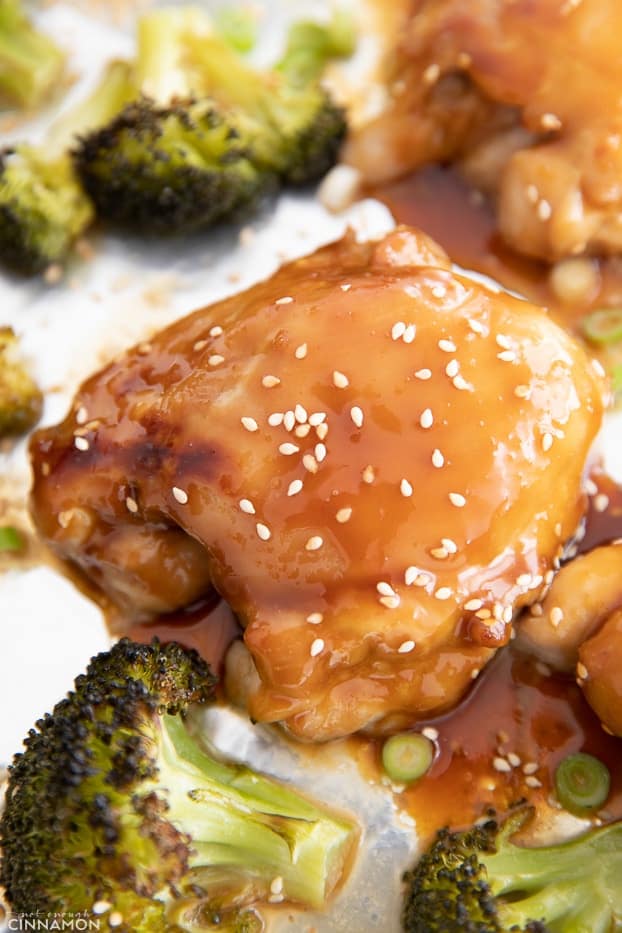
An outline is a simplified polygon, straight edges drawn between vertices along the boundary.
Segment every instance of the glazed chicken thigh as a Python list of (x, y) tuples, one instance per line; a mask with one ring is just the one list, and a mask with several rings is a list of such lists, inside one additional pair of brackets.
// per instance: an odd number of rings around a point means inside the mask
[(388, 79), (393, 98), (385, 113), (353, 136), (345, 158), (361, 169), (368, 180), (383, 181), (429, 162), (457, 162), (475, 186), (490, 192), (497, 201), (499, 230), (517, 251), (548, 260), (585, 252), (621, 253), (622, 249), (622, 103), (620, 77), (622, 61), (622, 6), (613, 0), (413, 0), (405, 17), (406, 25), (389, 56)]
[(585, 508), (581, 482), (588, 451), (602, 419), (604, 387), (598, 366), (538, 308), (453, 273), (447, 256), (423, 234), (401, 227), (377, 243), (356, 243), (352, 235), (280, 270), (271, 280), (183, 319), (85, 382), (65, 423), (34, 435), (32, 509), (38, 526), (57, 553), (79, 568), (126, 612), (145, 619), (191, 602), (213, 586), (237, 613), (260, 680), (249, 701), (251, 715), (259, 721), (281, 721), (300, 739), (325, 740), (366, 728), (384, 730), (452, 707), (509, 634), (516, 609), (538, 599)]

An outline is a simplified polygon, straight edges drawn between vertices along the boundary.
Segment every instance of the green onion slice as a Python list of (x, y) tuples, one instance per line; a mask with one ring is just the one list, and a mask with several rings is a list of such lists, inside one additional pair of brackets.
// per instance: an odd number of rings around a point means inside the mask
[(0, 529), (0, 552), (5, 551), (20, 551), (24, 546), (24, 539), (18, 530), (10, 526), (2, 526)]
[(409, 783), (418, 780), (428, 771), (433, 761), (435, 752), (434, 744), (423, 735), (415, 733), (403, 733), (391, 737), (385, 741), (382, 750), (382, 762), (385, 771), (392, 781)]
[(582, 320), (581, 324), (584, 335), (592, 342), (600, 344), (608, 344), (622, 341), (622, 308), (608, 308), (596, 310), (586, 315)]
[(555, 772), (555, 786), (558, 800), (566, 810), (577, 815), (585, 815), (601, 807), (607, 800), (610, 789), (610, 773), (605, 764), (593, 756), (585, 753), (578, 753), (569, 756), (560, 763)]

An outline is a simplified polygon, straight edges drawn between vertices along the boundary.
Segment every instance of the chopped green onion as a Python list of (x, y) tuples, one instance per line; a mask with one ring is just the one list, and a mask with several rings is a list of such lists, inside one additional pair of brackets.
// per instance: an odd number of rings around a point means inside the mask
[(585, 815), (601, 807), (608, 798), (610, 787), (610, 774), (608, 768), (598, 759), (591, 755), (584, 753), (579, 753), (568, 756), (560, 763), (555, 772), (555, 786), (558, 800), (566, 810), (577, 815)]
[(382, 750), (382, 762), (385, 771), (392, 781), (409, 783), (418, 780), (428, 771), (433, 761), (435, 751), (434, 744), (423, 735), (415, 733), (403, 733), (391, 737), (385, 741)]
[(582, 320), (581, 324), (584, 335), (592, 342), (600, 344), (614, 343), (622, 340), (622, 308), (609, 308), (596, 310), (586, 315)]
[(0, 552), (5, 551), (20, 551), (24, 546), (24, 540), (21, 534), (14, 527), (8, 526), (0, 527)]
[(222, 39), (235, 50), (241, 53), (249, 52), (255, 46), (257, 39), (257, 19), (252, 9), (224, 7), (215, 14), (215, 21), (217, 30)]

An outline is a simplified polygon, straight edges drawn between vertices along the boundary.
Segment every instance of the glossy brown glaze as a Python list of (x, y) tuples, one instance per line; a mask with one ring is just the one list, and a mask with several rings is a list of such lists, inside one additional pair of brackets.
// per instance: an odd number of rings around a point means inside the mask
[(85, 383), (66, 422), (33, 438), (33, 512), (40, 530), (62, 556), (74, 562), (116, 602), (146, 618), (191, 603), (214, 587), (239, 616), (262, 683), (251, 701), (251, 715), (262, 721), (283, 720), (296, 736), (325, 740), (369, 725), (386, 729), (453, 706), (507, 635), (515, 608), (539, 598), (542, 582), (583, 513), (580, 477), (603, 411), (603, 380), (579, 348), (537, 308), (452, 274), (447, 256), (424, 236), (402, 228), (376, 244), (356, 244), (351, 237), (284, 268), (270, 281), (182, 320)]

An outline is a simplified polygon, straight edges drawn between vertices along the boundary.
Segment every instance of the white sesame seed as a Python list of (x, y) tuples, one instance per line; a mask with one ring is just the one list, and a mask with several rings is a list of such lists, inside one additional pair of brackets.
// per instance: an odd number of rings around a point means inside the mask
[(351, 284), (347, 283), (340, 285), (341, 290), (345, 292), (349, 291), (351, 288), (352, 287)]
[(200, 339), (195, 342), (192, 349), (196, 352), (200, 352), (202, 350), (208, 345), (208, 341), (205, 339)]
[(443, 454), (438, 448), (435, 448), (432, 454), (432, 463), (435, 468), (443, 468), (445, 461)]
[(452, 380), (455, 388), (459, 390), (472, 390), (472, 385), (466, 381), (460, 373)]
[(536, 185), (531, 184), (526, 187), (526, 195), (527, 199), (530, 203), (535, 204), (538, 202), (540, 196), (539, 191)]
[(364, 483), (371, 484), (375, 481), (375, 471), (373, 465), (367, 465), (364, 469), (362, 473), (362, 479)]
[(519, 398), (529, 398), (531, 391), (528, 385), (521, 384), (516, 386), (514, 390), (514, 395)]
[(85, 424), (88, 420), (88, 412), (85, 406), (80, 406), (76, 412), (75, 419), (77, 424), (81, 425)]
[(325, 421), (315, 428), (318, 439), (323, 440), (325, 439), (328, 433), (328, 425)]
[(475, 612), (476, 617), (482, 620), (486, 620), (491, 618), (492, 614), (490, 610), (486, 608), (482, 608)]
[(324, 617), (321, 612), (312, 612), (306, 617), (306, 621), (311, 624), (319, 624), (323, 622)]
[(138, 512), (138, 505), (135, 499), (128, 495), (125, 500), (125, 504), (128, 511), (134, 514)]
[(440, 284), (434, 286), (431, 290), (431, 294), (436, 298), (441, 298), (445, 297), (447, 290), (445, 286)]
[(215, 337), (221, 336), (223, 333), (223, 328), (219, 325), (214, 325), (209, 331), (210, 336)]
[(322, 462), (326, 457), (327, 451), (326, 446), (321, 442), (315, 445), (314, 452), (315, 457), (318, 463)]
[(429, 574), (421, 572), (423, 573), (419, 573), (414, 581), (414, 586), (421, 588), (426, 587), (432, 582), (432, 578)]
[(283, 878), (280, 876), (276, 876), (272, 881), (270, 885), (270, 892), (273, 894), (278, 894), (282, 893), (283, 889)]
[(213, 366), (218, 366), (224, 362), (224, 357), (219, 354), (213, 354), (208, 357), (208, 365)]
[(406, 478), (402, 478), (400, 485), (400, 491), (403, 497), (411, 497), (413, 493), (413, 488), (410, 482)]
[(316, 657), (324, 650), (325, 644), (324, 640), (320, 638), (316, 638), (312, 643), (310, 649), (310, 653), (311, 657)]
[(512, 350), (505, 350), (497, 354), (497, 359), (504, 362), (514, 362), (516, 359), (516, 353)]
[(74, 439), (74, 445), (77, 450), (84, 452), (88, 451), (90, 446), (88, 439), (77, 435)]
[(94, 903), (90, 911), (97, 916), (105, 913), (112, 908), (112, 903), (103, 900), (99, 900)]
[(279, 426), (283, 423), (284, 417), (284, 413), (280, 412), (273, 412), (268, 417), (268, 424), (274, 427)]
[(548, 432), (543, 434), (541, 443), (543, 452), (548, 452), (551, 448), (553, 444), (553, 435)]
[[(598, 492), (598, 487), (596, 483), (592, 479), (588, 477), (585, 481), (585, 492), (590, 496), (595, 496)], [(561, 525), (560, 530), (559, 534), (561, 534)]]
[(518, 576), (516, 581), (519, 586), (524, 586), (529, 587), (532, 581), (532, 573), (523, 573)]
[(442, 537), (441, 542), (442, 546), (447, 550), (449, 554), (453, 554), (457, 553), (458, 548), (456, 543), (450, 538)]
[(381, 596), (378, 601), (386, 608), (391, 609), (395, 609), (399, 607), (400, 603), (400, 597), (396, 595), (394, 596)]
[(452, 594), (452, 591), (450, 587), (441, 587), (434, 592), (434, 597), (439, 600), (446, 600), (450, 598)]
[(495, 338), (497, 345), (504, 349), (508, 350), (512, 348), (512, 344), (508, 336), (502, 334), (498, 334)]
[(333, 384), (338, 388), (346, 388), (349, 384), (349, 380), (345, 374), (339, 371), (335, 370), (333, 373)]
[(307, 423), (308, 424), (298, 424), (294, 431), (295, 436), (300, 438), (304, 438), (309, 434), (311, 430), (311, 426)]
[(496, 772), (507, 773), (511, 771), (511, 766), (508, 761), (504, 758), (499, 756), (493, 757), (493, 767)]
[(549, 615), (549, 619), (552, 626), (556, 628), (560, 625), (563, 620), (564, 616), (563, 610), (560, 607), (556, 606), (551, 609)]
[(435, 547), (430, 550), (430, 554), (436, 558), (442, 560), (447, 558), (449, 553), (446, 548), (442, 547)]
[(316, 458), (311, 454), (308, 453), (303, 456), (302, 461), (304, 468), (309, 472), (313, 474), (317, 473), (318, 469), (318, 464)]
[(294, 496), (300, 492), (303, 488), (303, 482), (299, 479), (294, 479), (289, 485), (287, 493), (288, 497)]
[(393, 596), (397, 595), (394, 589), (387, 581), (381, 581), (376, 584), (376, 589), (379, 594), (389, 596)]
[(404, 577), (405, 585), (409, 586), (413, 585), (419, 573), (419, 569), (415, 566), (410, 566), (405, 570)]
[(271, 532), (269, 528), (265, 524), (261, 523), (256, 523), (256, 532), (261, 540), (266, 541), (271, 538)]
[(454, 358), (447, 365), (445, 369), (446, 375), (451, 378), (453, 378), (458, 374), (459, 370), (459, 364), (458, 360)]
[(318, 426), (326, 420), (326, 412), (314, 412), (309, 416), (308, 421), (311, 426), (316, 427)]
[(246, 416), (241, 417), (241, 423), (246, 430), (250, 432), (254, 432), (258, 430), (258, 426), (257, 422), (254, 418)]
[(337, 511), (336, 516), (337, 522), (342, 524), (348, 522), (351, 516), (353, 511), (351, 507), (343, 507)]
[(404, 343), (408, 344), (412, 343), (416, 335), (416, 326), (413, 324), (409, 324), (406, 328), (402, 338)]
[(469, 328), (477, 335), (485, 335), (486, 329), (480, 322), (475, 319), (469, 319), (468, 324)]
[(451, 340), (447, 339), (440, 339), (438, 342), (438, 347), (444, 352), (452, 353), (456, 351), (456, 347), (455, 343)]
[(277, 377), (271, 374), (266, 374), (262, 379), (262, 385), (267, 388), (272, 388), (277, 386), (280, 384), (281, 380)]
[(435, 84), (438, 80), (440, 76), (440, 67), (438, 63), (432, 63), (424, 70), (423, 75), (423, 79), (425, 83), (430, 85)]
[(407, 640), (400, 644), (400, 645), (397, 649), (399, 653), (403, 654), (412, 652), (415, 647), (415, 642), (412, 640)]
[(299, 452), (300, 448), (296, 445), (292, 443), (287, 442), (280, 444), (278, 449), (281, 454), (288, 456), (290, 456)]
[(482, 608), (483, 604), (482, 600), (478, 598), (473, 598), (465, 603), (465, 610), (474, 612)]
[(391, 336), (393, 340), (398, 340), (402, 338), (406, 329), (406, 324), (402, 321), (397, 321), (393, 326), (391, 330)]
[(426, 368), (419, 370), (415, 372), (415, 377), (423, 381), (427, 381), (432, 377), (432, 373), (430, 369)]
[(244, 498), (239, 501), (239, 506), (242, 512), (253, 515), (256, 511), (252, 501), (246, 498)]
[(308, 416), (306, 409), (302, 405), (298, 403), (295, 407), (294, 412), (295, 418), (298, 423), (302, 424), (306, 423)]
[(539, 769), (539, 765), (535, 762), (528, 762), (522, 765), (522, 770), (525, 775), (532, 775), (536, 773)]
[(519, 756), (513, 752), (509, 752), (507, 756), (508, 761), (513, 768), (518, 768), (521, 764), (521, 760)]
[(533, 788), (537, 788), (542, 787), (542, 783), (539, 779), (534, 776), (529, 776), (525, 778), (525, 784), (529, 787)]
[(541, 199), (538, 204), (537, 209), (537, 216), (540, 221), (544, 222), (550, 219), (552, 215), (552, 208), (549, 202), (545, 199)]
[(463, 508), (466, 504), (466, 498), (461, 493), (451, 492), (447, 495), (451, 503), (451, 504), (458, 508)]
[(293, 410), (289, 410), (284, 413), (283, 424), (286, 430), (289, 431), (293, 430), (296, 422), (295, 414)]
[(306, 343), (299, 345), (295, 350), (295, 355), (296, 359), (303, 359), (307, 356), (307, 352), (308, 348)]
[(179, 487), (173, 486), (171, 491), (174, 499), (180, 504), (187, 504), (189, 498), (187, 492)]
[(364, 420), (364, 415), (362, 409), (358, 406), (353, 406), (350, 410), (350, 416), (354, 424), (358, 427), (362, 427)]
[(294, 301), (293, 297), (289, 296), (285, 296), (276, 300), (275, 303), (277, 305), (285, 305), (293, 302)]
[(582, 662), (578, 662), (576, 666), (576, 671), (577, 675), (580, 680), (586, 680), (589, 674), (588, 670)]
[(439, 737), (439, 731), (435, 727), (427, 726), (421, 730), (421, 734), (428, 739), (433, 742), (437, 741)]
[(123, 922), (123, 917), (121, 913), (117, 911), (115, 911), (109, 914), (108, 921), (109, 926), (114, 928), (121, 925)]
[(599, 360), (595, 358), (591, 358), (591, 365), (594, 371), (599, 375), (604, 378), (606, 375), (605, 369)]
[(593, 505), (595, 510), (600, 513), (604, 512), (609, 506), (609, 498), (605, 493), (600, 493), (594, 497), (593, 501)]
[(323, 539), (320, 535), (315, 535), (310, 537), (307, 541), (304, 548), (308, 551), (313, 551), (317, 550), (321, 548), (323, 544)]
[(434, 424), (434, 419), (433, 414), (430, 408), (426, 408), (422, 413), (419, 420), (420, 426), (425, 429), (429, 429)]

